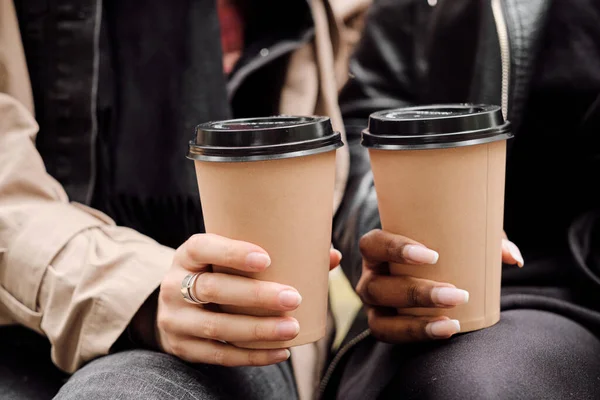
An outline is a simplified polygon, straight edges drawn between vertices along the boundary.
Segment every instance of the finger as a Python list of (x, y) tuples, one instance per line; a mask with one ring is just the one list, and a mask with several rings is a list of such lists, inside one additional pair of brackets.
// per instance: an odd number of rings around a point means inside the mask
[[(379, 273), (379, 271), (375, 271), (371, 269), (366, 267), (365, 263), (363, 261), (362, 271), (361, 276), (355, 290), (358, 295), (362, 298), (364, 296), (360, 295), (366, 291), (366, 285), (371, 281), (373, 276), (377, 273)], [(388, 265), (386, 264), (381, 264), (384, 265)]]
[(424, 341), (448, 338), (455, 334), (460, 332), (460, 324), (458, 320), (452, 320), (446, 317), (419, 317), (390, 315), (375, 308), (369, 308), (368, 313), (369, 326), (374, 337), (381, 341), (389, 343), (402, 343)]
[(389, 262), (403, 264), (435, 264), (439, 257), (438, 253), (417, 242), (400, 235), (393, 234), (382, 230), (377, 229), (369, 232), (362, 237), (359, 244), (361, 252), (363, 256), (369, 265), (375, 265), (381, 263)]
[(359, 293), (363, 301), (367, 304), (378, 306), (398, 308), (431, 307), (453, 307), (459, 305), (466, 304), (469, 299), (469, 293), (448, 283), (443, 283), (407, 276), (385, 276), (374, 274), (368, 276), (369, 280), (363, 284)]
[(340, 263), (342, 258), (342, 253), (336, 249), (331, 249), (330, 252), (330, 270), (334, 269), (335, 267), (339, 266)]
[(507, 239), (502, 238), (502, 262), (506, 264), (513, 265), (517, 265), (522, 268), (524, 265), (524, 261), (520, 251), (518, 247), (512, 242)]
[(291, 340), (296, 337), (300, 329), (298, 321), (291, 317), (261, 317), (213, 312), (197, 307), (184, 307), (169, 316), (167, 321), (163, 318), (161, 324), (169, 332), (183, 336), (190, 336), (198, 338), (234, 342), (275, 341)]
[(243, 271), (257, 272), (265, 269), (271, 264), (271, 260), (266, 251), (259, 246), (246, 242), (229, 239), (221, 236), (210, 234), (196, 234), (189, 239), (177, 250), (176, 259), (185, 269), (192, 271), (196, 271), (203, 268), (208, 264), (212, 264), (231, 268)]
[(178, 340), (174, 342), (175, 346), (171, 349), (171, 353), (180, 358), (191, 363), (201, 363), (225, 366), (229, 367), (242, 366), (264, 366), (278, 363), (287, 360), (290, 356), (290, 351), (286, 349), (266, 350), (256, 350), (242, 349), (228, 344), (215, 341), (205, 340), (200, 340), (191, 337)]
[(294, 287), (271, 282), (262, 281), (250, 278), (219, 273), (204, 273), (198, 277), (193, 288), (195, 296), (202, 301), (218, 304), (250, 307), (274, 310), (290, 311), (296, 309), (302, 301), (302, 297)]

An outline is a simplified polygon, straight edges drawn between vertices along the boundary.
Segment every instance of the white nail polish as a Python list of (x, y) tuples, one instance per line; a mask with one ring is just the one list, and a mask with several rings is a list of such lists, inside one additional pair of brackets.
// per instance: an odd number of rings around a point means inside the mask
[(469, 301), (469, 293), (465, 290), (449, 287), (437, 287), (432, 290), (431, 295), (433, 302), (440, 305), (449, 306), (455, 306), (465, 304)]
[(405, 245), (403, 251), (403, 255), (406, 260), (422, 264), (434, 264), (438, 262), (439, 255), (436, 251), (432, 250), (420, 245), (414, 245)]
[(302, 297), (298, 292), (291, 290), (283, 290), (278, 296), (280, 304), (285, 307), (295, 307), (299, 306), (302, 301)]
[(255, 252), (251, 252), (253, 253), (248, 254), (246, 258), (246, 265), (253, 269), (260, 270), (264, 269), (269, 267), (271, 263), (271, 260), (269, 256), (263, 253)]
[(448, 338), (453, 335), (460, 332), (460, 324), (458, 320), (439, 320), (441, 321), (430, 322), (426, 327), (426, 332), (430, 337), (435, 339)]
[(507, 240), (507, 245), (509, 252), (513, 258), (517, 261), (517, 265), (522, 268), (524, 264), (524, 262), (523, 258), (517, 246), (513, 243)]
[(277, 362), (279, 362), (287, 360), (291, 355), (291, 354), (290, 350), (286, 349), (282, 349), (284, 350), (278, 350), (273, 353), (273, 358), (276, 360), (282, 360)]

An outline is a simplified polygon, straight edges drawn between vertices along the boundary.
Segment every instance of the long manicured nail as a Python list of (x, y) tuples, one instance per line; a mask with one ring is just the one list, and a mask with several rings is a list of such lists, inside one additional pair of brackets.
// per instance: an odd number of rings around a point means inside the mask
[(278, 298), (279, 296), (279, 301), (282, 306), (290, 308), (299, 306), (302, 301), (302, 297), (298, 292), (291, 290), (284, 290), (278, 294)]
[(432, 290), (431, 295), (433, 302), (440, 305), (449, 306), (455, 306), (465, 304), (469, 301), (469, 293), (465, 290), (449, 287), (436, 287)]
[(439, 339), (448, 338), (457, 333), (460, 332), (460, 324), (458, 320), (439, 320), (441, 321), (430, 322), (426, 327), (426, 332), (431, 338), (435, 339)]
[(510, 254), (515, 261), (516, 261), (518, 266), (522, 268), (524, 265), (524, 260), (522, 255), (520, 251), (516, 245), (510, 241), (506, 239), (503, 239), (503, 246)]
[(290, 350), (286, 349), (282, 349), (284, 350), (278, 350), (273, 352), (273, 359), (275, 360), (279, 360), (279, 362), (287, 360), (291, 355), (291, 354)]
[(298, 334), (300, 329), (299, 325), (297, 321), (291, 321), (283, 321), (278, 323), (276, 328), (278, 336), (285, 338), (290, 338), (290, 339), (294, 337)]
[(403, 255), (406, 260), (421, 264), (436, 264), (439, 258), (439, 254), (435, 251), (420, 245), (414, 245), (405, 245), (403, 251)]
[(263, 253), (254, 252), (247, 255), (246, 260), (246, 264), (249, 268), (257, 270), (262, 270), (270, 266), (271, 260), (269, 256)]

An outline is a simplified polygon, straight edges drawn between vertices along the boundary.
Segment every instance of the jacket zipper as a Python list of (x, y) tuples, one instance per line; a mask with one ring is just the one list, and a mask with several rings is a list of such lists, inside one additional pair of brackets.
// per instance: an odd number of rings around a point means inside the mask
[(102, 0), (98, 0), (96, 4), (96, 8), (94, 24), (93, 50), (94, 50), (92, 83), (91, 94), (91, 128), (90, 161), (91, 163), (89, 185), (86, 195), (85, 201), (87, 205), (91, 204), (93, 194), (95, 189), (97, 168), (96, 143), (98, 132), (97, 97), (98, 96), (100, 51), (100, 33), (102, 21), (103, 4)]
[(509, 94), (510, 82), (510, 47), (508, 33), (508, 29), (503, 9), (501, 0), (492, 0), (491, 4), (499, 41), (500, 48), (502, 69), (501, 106), (504, 119), (507, 119), (508, 113)]
[(320, 384), (317, 398), (321, 399), (337, 365), (350, 348), (354, 346), (366, 338), (370, 335), (370, 329), (365, 330), (351, 340), (339, 350), (327, 369), (327, 370), (322, 379)]

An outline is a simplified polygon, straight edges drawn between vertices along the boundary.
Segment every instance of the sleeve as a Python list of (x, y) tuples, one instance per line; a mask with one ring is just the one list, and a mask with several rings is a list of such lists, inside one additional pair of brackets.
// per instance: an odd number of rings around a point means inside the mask
[[(20, 72), (22, 81), (25, 68), (12, 2), (2, 1), (0, 7), (0, 322), (5, 323), (18, 323), (47, 336), (52, 346), (52, 359), (59, 368), (71, 372), (93, 358), (106, 354), (124, 331), (139, 308), (158, 286), (172, 261), (173, 251), (130, 229), (115, 226), (114, 222), (100, 212), (81, 205), (70, 203), (62, 187), (46, 171), (42, 160), (34, 145), (37, 125), (32, 115), (30, 97), (14, 83)], [(20, 63), (22, 68), (15, 68), (15, 63)], [(7, 31), (12, 25), (14, 32)], [(20, 45), (14, 46), (15, 39)]]
[(367, 126), (369, 114), (379, 110), (407, 106), (416, 103), (416, 58), (414, 42), (414, 35), (419, 14), (415, 1), (397, 0), (375, 0), (365, 17), (363, 34), (350, 61), (350, 78), (341, 92), (340, 103), (346, 129), (350, 154), (350, 171), (345, 194), (334, 220), (334, 244), (344, 255), (341, 266), (350, 281), (355, 287), (360, 277), (362, 258), (359, 250), (358, 243), (362, 235), (381, 226), (377, 206), (377, 199), (367, 151), (360, 145), (360, 133)]

